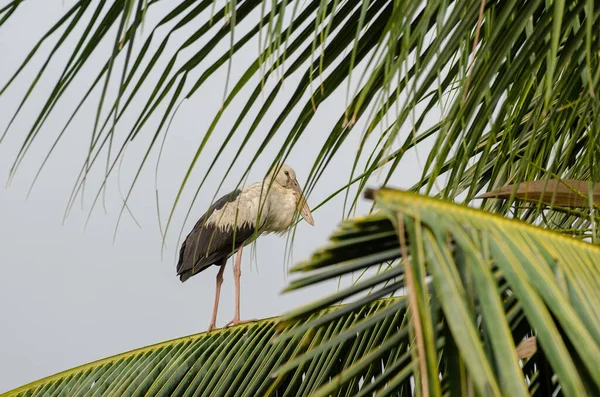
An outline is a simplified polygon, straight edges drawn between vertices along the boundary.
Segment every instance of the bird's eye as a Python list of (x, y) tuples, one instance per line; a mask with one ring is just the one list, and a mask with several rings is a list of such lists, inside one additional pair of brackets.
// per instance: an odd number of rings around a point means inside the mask
[(285, 175), (288, 176), (289, 176), (289, 172), (288, 171), (284, 171)]

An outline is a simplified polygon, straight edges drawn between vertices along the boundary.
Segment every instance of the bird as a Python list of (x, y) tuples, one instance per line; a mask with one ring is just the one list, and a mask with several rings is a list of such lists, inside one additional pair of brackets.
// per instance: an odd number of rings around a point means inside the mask
[(283, 235), (290, 229), (298, 213), (309, 225), (314, 226), (314, 221), (311, 211), (296, 177), (296, 172), (286, 163), (276, 167), (260, 182), (250, 184), (226, 194), (214, 202), (200, 218), (182, 244), (177, 265), (177, 274), (182, 282), (214, 265), (220, 266), (216, 278), (216, 288), (211, 321), (207, 331), (215, 330), (223, 275), (228, 259), (236, 253), (234, 265), (235, 299), (235, 311), (233, 319), (224, 326), (240, 324), (240, 285), (242, 252), (243, 247), (253, 242), (261, 235), (273, 233)]

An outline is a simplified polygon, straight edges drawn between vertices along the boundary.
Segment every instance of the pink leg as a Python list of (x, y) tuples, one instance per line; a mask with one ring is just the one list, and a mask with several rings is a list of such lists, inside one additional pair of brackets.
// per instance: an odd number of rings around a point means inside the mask
[(240, 289), (241, 267), (242, 248), (241, 246), (237, 252), (234, 268), (235, 294), (235, 312), (233, 320), (226, 324), (226, 327), (230, 325), (236, 325), (240, 323)]
[(216, 277), (216, 293), (215, 297), (212, 317), (211, 322), (208, 329), (209, 332), (215, 328), (219, 302), (220, 296), (221, 286), (223, 282), (223, 275), (226, 264), (226, 259), (220, 267), (219, 271)]

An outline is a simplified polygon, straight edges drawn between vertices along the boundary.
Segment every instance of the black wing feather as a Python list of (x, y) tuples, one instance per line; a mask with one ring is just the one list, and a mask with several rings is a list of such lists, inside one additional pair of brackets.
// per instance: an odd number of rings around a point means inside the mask
[(182, 282), (213, 265), (222, 265), (254, 232), (254, 227), (248, 226), (238, 228), (234, 233), (234, 229), (224, 231), (217, 227), (205, 224), (205, 221), (211, 216), (213, 212), (222, 208), (229, 203), (234, 201), (242, 192), (238, 189), (233, 192), (225, 195), (216, 201), (198, 221), (183, 243), (180, 250), (179, 260), (177, 266), (177, 274)]

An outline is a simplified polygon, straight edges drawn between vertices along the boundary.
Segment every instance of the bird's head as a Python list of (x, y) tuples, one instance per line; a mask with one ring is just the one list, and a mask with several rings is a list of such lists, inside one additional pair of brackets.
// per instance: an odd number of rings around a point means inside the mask
[(312, 214), (305, 198), (304, 197), (302, 190), (297, 180), (295, 171), (287, 164), (283, 164), (279, 170), (276, 168), (269, 173), (265, 179), (266, 182), (273, 180), (273, 183), (285, 189), (289, 189), (297, 198), (298, 207), (297, 208), (302, 217), (310, 224), (314, 226), (314, 221)]

